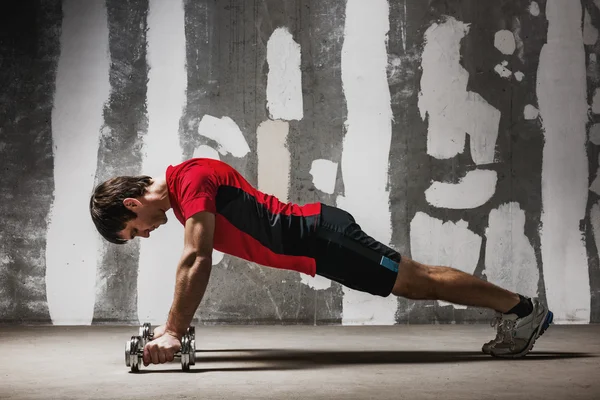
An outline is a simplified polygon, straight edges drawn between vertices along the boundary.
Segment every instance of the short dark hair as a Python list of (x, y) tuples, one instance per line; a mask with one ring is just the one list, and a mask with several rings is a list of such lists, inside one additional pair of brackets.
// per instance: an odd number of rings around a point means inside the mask
[(152, 179), (151, 177), (142, 175), (143, 176), (121, 176), (112, 178), (102, 183), (96, 187), (90, 199), (89, 207), (92, 219), (99, 233), (108, 241), (115, 244), (123, 244), (128, 242), (117, 235), (126, 227), (127, 222), (137, 217), (136, 213), (131, 211), (124, 206), (123, 201), (127, 198), (137, 198), (143, 196)]

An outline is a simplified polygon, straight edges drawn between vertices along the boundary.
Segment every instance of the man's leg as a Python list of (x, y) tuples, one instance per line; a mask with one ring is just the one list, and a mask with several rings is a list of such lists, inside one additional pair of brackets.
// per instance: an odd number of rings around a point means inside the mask
[(489, 308), (502, 313), (507, 312), (520, 303), (519, 295), (474, 276), (450, 267), (425, 265), (410, 259), (403, 255), (398, 270), (398, 274), (392, 291), (394, 295), (416, 300), (441, 300), (457, 304), (464, 305)]
[(538, 337), (542, 335), (552, 322), (553, 314), (537, 299), (530, 299), (504, 289), (471, 275), (450, 267), (425, 265), (403, 256), (398, 268), (398, 273), (392, 292), (395, 295), (417, 300), (442, 300), (457, 304), (494, 309), (499, 313), (495, 320), (495, 324), (498, 328), (496, 338), (484, 344), (482, 348), (483, 352), (499, 357), (515, 358), (524, 356), (530, 351)]
[(363, 231), (350, 214), (338, 208), (322, 205), (320, 226), (316, 233), (315, 246), (316, 273), (350, 288), (380, 296), (386, 297), (390, 294), (416, 300), (442, 300), (457, 304), (494, 309), (498, 314), (493, 321), (498, 328), (496, 338), (485, 344), (481, 349), (486, 353), (504, 357), (519, 357), (526, 354), (552, 321), (552, 314), (538, 299), (529, 299), (454, 268), (431, 266), (414, 261), (372, 238)]

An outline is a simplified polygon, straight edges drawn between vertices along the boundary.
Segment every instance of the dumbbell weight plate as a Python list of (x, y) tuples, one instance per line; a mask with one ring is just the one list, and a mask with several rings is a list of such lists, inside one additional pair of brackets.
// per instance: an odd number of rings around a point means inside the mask
[(195, 365), (196, 357), (195, 339), (191, 338), (193, 339), (190, 339), (190, 365)]
[(126, 360), (126, 365), (131, 368), (131, 372), (138, 372), (141, 366), (139, 352), (140, 348), (140, 344), (142, 340), (142, 338), (138, 336), (132, 336), (130, 341), (126, 344), (126, 350), (129, 350), (129, 356)]
[(190, 350), (191, 352), (190, 344), (190, 340), (188, 336), (187, 335), (182, 337), (181, 344), (180, 354), (181, 362), (181, 366), (183, 371), (188, 371), (190, 366)]
[(193, 326), (189, 326), (191, 327), (188, 327), (187, 333), (193, 341), (194, 339), (195, 341), (195, 327)]
[(144, 344), (152, 340), (153, 334), (152, 328), (150, 323), (145, 323), (140, 327), (139, 331), (139, 335), (143, 340)]
[(130, 357), (131, 351), (131, 342), (129, 339), (127, 342), (126, 340), (125, 353), (125, 363), (127, 367), (130, 367), (131, 365), (131, 361)]

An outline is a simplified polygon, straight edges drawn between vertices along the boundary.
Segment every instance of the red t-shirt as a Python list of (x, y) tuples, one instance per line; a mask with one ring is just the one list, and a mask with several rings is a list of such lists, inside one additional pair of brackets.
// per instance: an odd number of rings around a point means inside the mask
[(214, 159), (196, 158), (167, 168), (166, 177), (171, 205), (178, 220), (184, 225), (186, 220), (198, 212), (207, 211), (215, 214), (214, 248), (224, 253), (266, 266), (297, 271), (314, 276), (316, 268), (315, 261), (311, 256), (310, 243), (312, 235), (316, 230), (320, 221), (321, 203), (312, 203), (301, 206), (293, 203), (283, 203), (274, 196), (260, 192), (247, 182), (242, 175), (226, 163)]

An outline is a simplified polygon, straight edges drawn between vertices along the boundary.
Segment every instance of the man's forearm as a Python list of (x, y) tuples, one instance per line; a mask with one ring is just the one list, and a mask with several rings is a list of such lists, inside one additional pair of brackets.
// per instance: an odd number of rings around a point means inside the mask
[(212, 266), (212, 262), (210, 258), (199, 259), (192, 255), (183, 257), (178, 266), (176, 277), (176, 284), (174, 298), (173, 302), (166, 325), (166, 332), (175, 336), (180, 339), (185, 334), (203, 297), (209, 280)]

